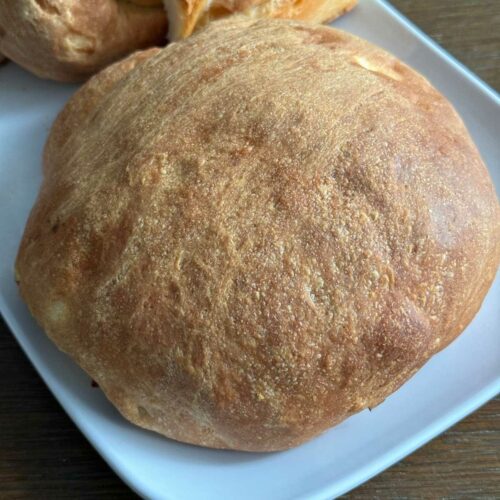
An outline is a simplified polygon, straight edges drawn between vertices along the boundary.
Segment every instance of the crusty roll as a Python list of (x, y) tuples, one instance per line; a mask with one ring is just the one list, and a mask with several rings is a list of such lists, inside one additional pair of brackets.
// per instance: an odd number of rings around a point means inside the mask
[(135, 50), (157, 44), (164, 44), (167, 27), (166, 16), (160, 0), (0, 0), (0, 51), (17, 63), (41, 77), (64, 81), (78, 81), (84, 79), (114, 61)]
[(242, 15), (252, 18), (287, 18), (319, 23), (330, 21), (340, 16), (354, 7), (358, 0), (305, 0), (301, 1), (291, 0), (163, 0), (167, 11), (169, 20), (169, 40), (176, 40), (185, 38), (198, 28), (205, 26), (208, 22), (235, 14)]
[(474, 317), (494, 277), (500, 258), (500, 209), (489, 175), (463, 124), (451, 105), (422, 77), (384, 51), (362, 40), (331, 28), (288, 21), (231, 19), (216, 22), (187, 40), (132, 56), (92, 78), (69, 102), (56, 121), (46, 145), (44, 182), (23, 234), (16, 265), (20, 291), (32, 313), (51, 339), (81, 365), (128, 420), (174, 439), (210, 447), (260, 451), (284, 449), (304, 442), (354, 413), (382, 402), (435, 354), (457, 337)]

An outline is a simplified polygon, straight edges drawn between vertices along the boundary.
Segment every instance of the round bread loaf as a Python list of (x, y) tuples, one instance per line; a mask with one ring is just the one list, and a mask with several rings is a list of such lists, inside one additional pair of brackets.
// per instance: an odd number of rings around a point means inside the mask
[(161, 44), (165, 42), (167, 26), (166, 17), (161, 0), (2, 0), (0, 4), (0, 50), (10, 59), (41, 77), (64, 81), (78, 81), (84, 79), (114, 61), (135, 50), (157, 44)]
[(390, 55), (360, 39), (330, 28), (287, 21), (219, 20), (188, 40), (132, 56), (92, 78), (70, 101), (56, 121), (45, 149), (43, 185), (27, 224), (16, 264), (21, 295), (48, 336), (81, 365), (128, 420), (177, 440), (218, 448), (266, 451), (284, 449), (304, 442), (354, 413), (380, 403), (463, 331), (477, 311), (494, 277), (500, 257), (500, 209), (488, 173), (460, 118), (448, 102), (422, 77)]

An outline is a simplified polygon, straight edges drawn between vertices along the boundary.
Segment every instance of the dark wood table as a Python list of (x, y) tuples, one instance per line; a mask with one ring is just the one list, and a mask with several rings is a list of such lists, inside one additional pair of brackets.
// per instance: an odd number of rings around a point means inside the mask
[[(109, 468), (79, 432), (53, 398), (19, 348), (4, 323), (0, 321), (0, 499), (112, 498), (134, 498), (133, 494)], [(500, 498), (500, 398), (497, 398), (415, 453), (348, 495), (349, 498)], [(393, 4), (442, 45), (496, 89), (500, 89), (500, 0), (393, 0)]]

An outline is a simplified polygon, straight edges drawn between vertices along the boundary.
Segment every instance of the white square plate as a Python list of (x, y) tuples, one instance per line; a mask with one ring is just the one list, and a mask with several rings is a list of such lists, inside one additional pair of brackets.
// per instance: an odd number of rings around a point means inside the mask
[[(89, 378), (67, 357), (58, 351), (36, 325), (18, 296), (12, 270), (18, 243), (40, 182), (41, 151), (51, 122), (76, 87), (37, 80), (11, 63), (0, 69), (0, 309), (18, 341), (59, 402), (97, 450), (126, 483), (143, 497), (158, 499), (328, 499), (346, 492), (388, 467), (431, 439), (500, 392), (500, 275), (496, 280), (478, 315), (463, 335), (447, 349), (433, 358), (418, 374), (379, 407), (354, 416), (315, 440), (291, 451), (269, 454), (254, 454), (209, 450), (174, 442), (133, 426), (122, 419), (99, 390), (91, 388)], [(374, 0), (362, 0), (357, 8), (334, 25), (362, 36), (386, 48), (421, 72), (454, 103), (464, 119), (500, 191), (500, 140), (500, 101), (499, 96), (418, 31), (387, 4)]]

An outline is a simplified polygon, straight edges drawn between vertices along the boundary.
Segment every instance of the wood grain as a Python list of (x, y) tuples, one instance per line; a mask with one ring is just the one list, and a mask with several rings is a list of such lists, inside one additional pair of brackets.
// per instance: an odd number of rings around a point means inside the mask
[(457, 498), (486, 499), (500, 498), (500, 399), (498, 397), (442, 435), (394, 466), (343, 498), (356, 499), (393, 498), (427, 498), (431, 499), (444, 498), (453, 499)]
[(442, 46), (494, 88), (500, 91), (500, 0), (392, 0), (391, 3)]
[[(4, 323), (0, 321), (0, 498), (4, 499), (137, 498), (113, 473), (75, 427), (50, 394), (13, 339)], [(497, 398), (441, 436), (399, 463), (345, 497), (350, 499), (365, 498), (500, 498), (500, 398)], [(495, 89), (500, 89), (500, 0), (393, 0), (393, 4), (454, 55), (468, 66)]]

